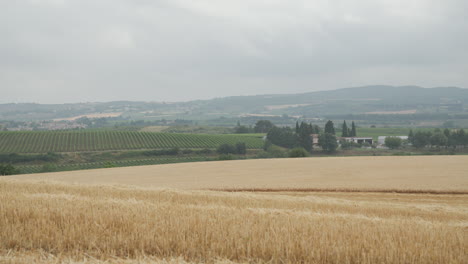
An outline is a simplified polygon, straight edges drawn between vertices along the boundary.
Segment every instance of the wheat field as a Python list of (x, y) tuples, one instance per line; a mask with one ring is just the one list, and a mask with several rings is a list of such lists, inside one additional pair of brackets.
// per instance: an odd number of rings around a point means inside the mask
[(0, 263), (467, 263), (468, 200), (466, 195), (320, 192), (236, 193), (214, 191), (159, 189), (125, 186), (92, 186), (44, 183), (0, 179)]
[(246, 160), (173, 164), (118, 168), (20, 175), (13, 177), (17, 179), (56, 181), (69, 183), (92, 184), (113, 184), (136, 185), (147, 187), (187, 189), (309, 189), (317, 190), (321, 189), (358, 190), (423, 190), (446, 191), (468, 191), (468, 156), (388, 156), (386, 157), (342, 157)]
[(368, 158), (323, 158), (212, 162), (97, 170), (4, 177), (0, 178), (0, 263), (166, 263), (372, 263), (466, 263), (468, 239), (468, 170), (466, 157), (372, 157)]

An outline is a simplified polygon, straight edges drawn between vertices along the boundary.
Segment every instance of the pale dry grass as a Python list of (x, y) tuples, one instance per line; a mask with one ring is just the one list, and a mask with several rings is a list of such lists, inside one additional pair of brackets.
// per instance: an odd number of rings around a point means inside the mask
[(466, 263), (467, 256), (468, 206), (468, 195), (365, 193), (288, 193), (233, 193), (209, 191), (157, 189), (123, 186), (93, 186), (41, 183), (1, 179), (0, 187), (0, 263), (185, 263), (286, 263)]
[(76, 116), (67, 118), (63, 118), (53, 119), (53, 121), (73, 121), (84, 117), (91, 118), (96, 118), (115, 117), (122, 116), (123, 112), (115, 112), (113, 113), (96, 113), (81, 115)]
[(343, 157), (253, 160), (189, 163), (91, 170), (51, 173), (13, 176), (17, 179), (50, 180), (71, 183), (96, 184), (119, 184), (174, 188), (183, 189), (237, 189), (322, 189), (354, 190), (437, 191), (447, 192), (452, 191), (468, 192), (468, 156), (416, 156), (390, 157)]

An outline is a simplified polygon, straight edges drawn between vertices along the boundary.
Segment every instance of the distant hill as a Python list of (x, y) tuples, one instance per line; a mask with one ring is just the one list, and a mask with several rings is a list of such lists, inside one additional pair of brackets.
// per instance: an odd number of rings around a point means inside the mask
[(468, 102), (468, 89), (453, 87), (424, 88), (415, 86), (395, 86), (376, 85), (370, 86), (348, 88), (326, 91), (321, 91), (298, 94), (278, 94), (247, 96), (237, 96), (177, 103), (145, 102), (131, 102), (127, 101), (96, 103), (57, 104), (53, 105), (33, 104), (0, 104), (0, 120), (45, 120), (103, 113), (122, 113), (122, 118), (131, 119), (178, 119), (197, 120), (223, 117), (236, 117), (246, 115), (260, 115), (322, 116), (348, 114), (372, 114), (376, 115), (395, 114), (438, 113), (466, 113)]
[(251, 96), (238, 96), (221, 98), (203, 101), (199, 101), (198, 108), (207, 111), (212, 111), (216, 110), (230, 112), (251, 112), (277, 114), (295, 114), (299, 115), (313, 112), (320, 115), (334, 113), (359, 113), (374, 112), (416, 110), (420, 112), (436, 112), (451, 105), (455, 112), (464, 110), (464, 104), (468, 103), (468, 89), (452, 87), (425, 88), (414, 86), (399, 86), (399, 87), (379, 85), (380, 86), (369, 86), (296, 94), (263, 95)]

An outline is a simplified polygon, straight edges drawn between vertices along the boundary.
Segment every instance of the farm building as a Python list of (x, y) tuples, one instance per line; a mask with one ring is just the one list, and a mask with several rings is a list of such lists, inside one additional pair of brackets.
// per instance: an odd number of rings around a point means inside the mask
[(373, 138), (371, 137), (339, 137), (336, 139), (340, 140), (344, 140), (348, 142), (352, 142), (360, 144), (366, 143), (373, 144)]
[[(348, 142), (352, 142), (360, 144), (365, 143), (373, 144), (373, 138), (371, 137), (337, 137), (337, 141), (340, 142), (338, 141), (344, 140)], [(318, 145), (319, 138), (319, 134), (311, 134), (312, 140), (312, 144), (314, 145)]]
[(318, 145), (319, 139), (319, 134), (311, 134), (312, 139), (312, 143), (313, 147), (314, 145)]
[(408, 136), (378, 136), (378, 145), (384, 145), (385, 143), (385, 138), (390, 137), (395, 137), (399, 138), (403, 140), (407, 140), (408, 138)]

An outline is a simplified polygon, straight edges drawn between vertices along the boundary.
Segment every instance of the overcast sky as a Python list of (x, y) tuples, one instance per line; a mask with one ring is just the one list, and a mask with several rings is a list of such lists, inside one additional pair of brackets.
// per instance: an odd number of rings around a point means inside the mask
[(176, 101), (237, 95), (304, 92), (374, 84), (436, 86), (456, 86), (468, 88), (468, 0), (302, 0), (67, 0), (0, 0), (0, 103), (13, 102), (28, 102), (51, 103), (108, 101), (117, 100)]

